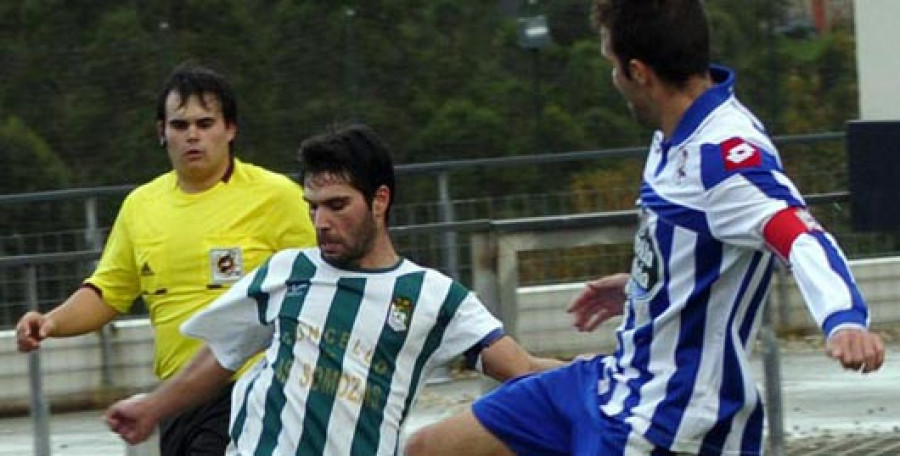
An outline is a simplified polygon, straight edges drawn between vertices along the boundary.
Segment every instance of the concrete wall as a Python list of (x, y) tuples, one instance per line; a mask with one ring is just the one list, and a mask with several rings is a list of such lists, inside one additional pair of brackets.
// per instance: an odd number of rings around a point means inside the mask
[[(592, 333), (577, 333), (572, 326), (572, 317), (563, 310), (585, 286), (581, 283), (519, 288), (518, 297), (517, 338), (522, 345), (531, 351), (548, 355), (567, 356), (582, 353), (610, 352), (615, 346), (614, 331), (622, 319), (611, 319)], [(851, 268), (869, 305), (873, 327), (900, 324), (900, 258), (884, 258), (880, 259), (851, 261)], [(781, 332), (818, 334), (819, 330), (812, 318), (790, 274), (781, 273), (776, 275), (770, 294), (776, 329)]]
[(518, 294), (519, 311), (517, 341), (530, 351), (544, 355), (566, 357), (583, 353), (610, 353), (615, 347), (615, 330), (621, 321), (621, 317), (616, 317), (605, 322), (594, 331), (587, 333), (577, 332), (572, 325), (573, 317), (565, 312), (566, 308), (584, 287), (584, 283), (572, 283), (545, 286), (521, 287)]
[[(852, 272), (870, 308), (871, 322), (874, 326), (900, 325), (900, 257), (856, 260), (850, 262)], [(781, 273), (776, 278), (770, 295), (771, 303), (775, 309), (775, 322), (779, 330), (794, 331), (816, 331), (818, 327), (813, 320), (790, 274)]]
[[(152, 335), (146, 320), (130, 320), (113, 323), (110, 333), (110, 384), (104, 384), (101, 339), (97, 333), (65, 339), (47, 340), (40, 352), (43, 374), (43, 390), (55, 410), (104, 405), (112, 399), (152, 387), (157, 382), (152, 373)], [(610, 352), (615, 346), (614, 331), (620, 320), (616, 318), (605, 323), (593, 333), (578, 333), (571, 326), (571, 316), (564, 310), (584, 285), (579, 283), (546, 286), (520, 287), (516, 295), (516, 337), (528, 350), (546, 355), (567, 356), (582, 353)], [(852, 261), (851, 267), (871, 307), (873, 325), (900, 324), (900, 258)], [(28, 356), (16, 352), (14, 331), (1, 331), (0, 336), (0, 413), (22, 414), (29, 410), (31, 390), (28, 373)], [(781, 289), (777, 280), (770, 296), (780, 330), (813, 332), (817, 330), (796, 288), (788, 276)]]
[(157, 383), (152, 371), (152, 335), (147, 320), (129, 320), (113, 323), (109, 329), (110, 355), (107, 384), (104, 378), (103, 360), (99, 332), (70, 338), (46, 340), (37, 355), (24, 355), (17, 352), (14, 331), (0, 331), (0, 413), (9, 415), (26, 413), (30, 406), (31, 384), (28, 373), (29, 356), (39, 356), (42, 373), (42, 389), (54, 410), (82, 408), (105, 405), (113, 399), (150, 388)]

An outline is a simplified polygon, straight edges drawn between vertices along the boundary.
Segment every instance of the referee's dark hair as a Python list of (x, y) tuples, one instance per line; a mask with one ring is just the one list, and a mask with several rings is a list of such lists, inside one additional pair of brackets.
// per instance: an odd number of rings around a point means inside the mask
[(308, 138), (302, 142), (298, 153), (300, 166), (299, 180), (302, 185), (307, 176), (322, 174), (332, 174), (344, 177), (350, 185), (361, 192), (370, 208), (377, 190), (382, 186), (387, 186), (391, 196), (385, 211), (385, 223), (388, 223), (391, 205), (396, 198), (395, 187), (395, 174), (390, 151), (384, 143), (369, 126), (361, 124), (350, 124), (336, 127), (325, 133)]
[[(179, 96), (181, 106), (185, 105), (191, 96), (196, 95), (203, 107), (207, 109), (205, 95), (211, 95), (218, 100), (226, 124), (236, 126), (238, 125), (236, 95), (231, 85), (223, 75), (212, 69), (196, 63), (188, 61), (180, 64), (175, 68), (166, 80), (157, 98), (156, 116), (159, 123), (166, 123), (166, 101), (169, 94), (175, 91)], [(229, 152), (234, 154), (233, 140), (229, 144)]]

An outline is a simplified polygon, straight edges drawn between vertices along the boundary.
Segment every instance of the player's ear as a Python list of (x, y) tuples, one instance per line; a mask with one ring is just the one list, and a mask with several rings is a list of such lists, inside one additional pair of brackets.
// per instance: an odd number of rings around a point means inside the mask
[(383, 184), (376, 191), (373, 198), (372, 208), (374, 215), (378, 218), (383, 218), (385, 215), (390, 202), (391, 197), (389, 188)]
[(643, 62), (639, 60), (635, 59), (631, 59), (628, 63), (629, 69), (629, 73), (634, 81), (641, 85), (646, 85), (650, 77), (649, 71), (651, 71), (650, 67)]

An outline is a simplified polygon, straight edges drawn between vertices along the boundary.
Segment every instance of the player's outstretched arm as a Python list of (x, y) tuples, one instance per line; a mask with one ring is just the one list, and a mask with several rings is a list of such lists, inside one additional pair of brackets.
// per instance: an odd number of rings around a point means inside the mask
[(827, 355), (836, 360), (846, 369), (854, 370), (867, 373), (877, 370), (882, 366), (885, 356), (884, 343), (880, 336), (863, 328), (845, 328), (836, 330), (827, 340), (826, 349)]
[(139, 443), (147, 439), (161, 419), (193, 406), (198, 405), (210, 399), (227, 384), (233, 372), (221, 366), (209, 348), (204, 346), (187, 366), (182, 369), (176, 376), (164, 382), (150, 393), (137, 395), (117, 402), (108, 408), (105, 418), (110, 430), (118, 434), (129, 444)]
[(566, 363), (560, 360), (533, 356), (523, 349), (512, 337), (503, 336), (482, 351), (482, 369), (484, 373), (499, 381), (503, 381), (512, 378), (561, 366)]
[(39, 348), (42, 341), (49, 337), (61, 337), (78, 335), (98, 330), (118, 316), (118, 312), (107, 304), (94, 289), (82, 287), (72, 294), (65, 302), (46, 314), (33, 311), (28, 312), (20, 318), (16, 326), (17, 345), (19, 352), (29, 352)]
[(837, 361), (845, 368), (867, 373), (879, 369), (884, 360), (884, 344), (879, 335), (867, 330), (869, 314), (864, 298), (852, 276), (847, 260), (834, 238), (818, 224), (805, 207), (789, 207), (774, 214), (765, 224), (762, 232), (768, 247), (791, 266), (792, 273), (809, 310), (819, 323), (827, 336), (826, 353)]
[(835, 240), (815, 220), (805, 207), (789, 207), (774, 214), (765, 224), (762, 232), (768, 248), (789, 264), (799, 289), (811, 313), (820, 324), (827, 337), (826, 350), (827, 355), (839, 362), (844, 368), (868, 373), (879, 369), (883, 363), (885, 354), (883, 341), (879, 335), (868, 330), (868, 307), (852, 275), (845, 256)]
[(603, 277), (593, 281), (587, 282), (585, 288), (569, 307), (566, 311), (575, 315), (574, 326), (580, 331), (591, 331), (608, 319), (622, 314), (624, 303), (626, 298), (625, 289), (630, 276), (626, 272)]

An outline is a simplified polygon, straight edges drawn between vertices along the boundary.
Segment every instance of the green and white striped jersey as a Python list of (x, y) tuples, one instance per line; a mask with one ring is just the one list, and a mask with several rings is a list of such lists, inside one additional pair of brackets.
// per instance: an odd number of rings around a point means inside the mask
[(235, 385), (232, 403), (230, 455), (397, 455), (401, 426), (431, 369), (444, 364), (503, 328), (501, 323), (491, 315), (474, 294), (445, 275), (403, 259), (396, 267), (382, 270), (340, 270), (323, 261), (318, 249), (283, 250), (238, 282), (207, 309), (195, 315), (181, 327), (184, 334), (205, 339), (221, 365), (236, 370), (250, 357), (265, 349), (265, 356)]

